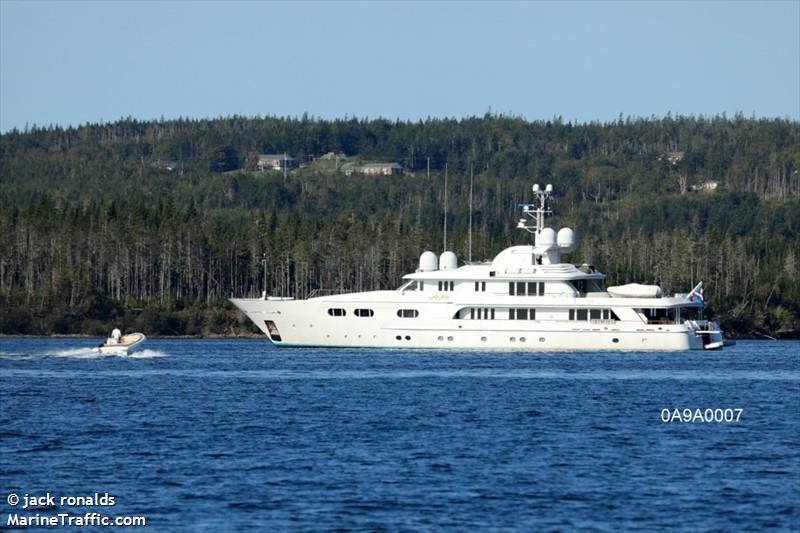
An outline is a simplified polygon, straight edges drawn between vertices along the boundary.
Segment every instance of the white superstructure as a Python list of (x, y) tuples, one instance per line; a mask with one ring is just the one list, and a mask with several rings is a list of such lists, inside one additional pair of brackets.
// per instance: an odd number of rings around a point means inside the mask
[(516, 226), (535, 235), (535, 244), (507, 247), (490, 262), (460, 266), (454, 252), (446, 251), (439, 256), (427, 250), (420, 257), (419, 270), (402, 278), (406, 281), (399, 289), (314, 297), (303, 300), (280, 297), (230, 300), (278, 346), (554, 350), (676, 350), (721, 348), (725, 342), (717, 324), (703, 319), (702, 282), (688, 294), (663, 295), (659, 286), (631, 284), (602, 290), (599, 285), (606, 277), (592, 266), (561, 263), (561, 255), (575, 250), (575, 234), (569, 227), (557, 231), (544, 226), (545, 215), (550, 213), (551, 185), (542, 190), (534, 184), (535, 203), (521, 206), (524, 216)]

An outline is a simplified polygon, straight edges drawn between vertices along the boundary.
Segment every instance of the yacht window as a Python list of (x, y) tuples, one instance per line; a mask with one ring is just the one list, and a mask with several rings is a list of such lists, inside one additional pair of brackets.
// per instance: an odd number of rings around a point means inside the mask
[(545, 289), (543, 282), (509, 282), (509, 295), (514, 296), (537, 296), (535, 295), (543, 296)]
[(399, 309), (397, 312), (397, 316), (403, 318), (416, 318), (419, 314), (418, 310), (412, 309)]
[(474, 319), (475, 317), (475, 310), (474, 308), (470, 308), (470, 319)]
[(359, 317), (370, 317), (374, 316), (374, 311), (371, 309), (355, 309), (354, 314)]
[(575, 310), (573, 309), (569, 309), (569, 320), (575, 320)]
[(667, 324), (678, 323), (676, 308), (654, 308), (650, 309), (637, 310), (646, 316), (648, 323), (653, 324)]
[(701, 307), (685, 307), (680, 309), (680, 316), (682, 320), (701, 320), (703, 308)]
[(329, 308), (327, 312), (328, 312), (329, 315), (338, 317), (345, 316), (346, 316), (346, 312), (345, 309), (339, 308)]
[(493, 307), (490, 311), (490, 319), (495, 319), (495, 310)]
[[(535, 308), (509, 308), (509, 320), (535, 320)], [(492, 318), (494, 318), (494, 314), (492, 311)]]
[(595, 320), (599, 320), (601, 317), (601, 310), (599, 309), (591, 309), (590, 312), (590, 319)]
[(454, 289), (454, 281), (439, 281), (438, 284), (438, 290), (441, 291), (453, 291)]
[(588, 310), (586, 309), (577, 309), (576, 312), (576, 319), (580, 321), (584, 321), (588, 320)]
[(576, 291), (584, 295), (586, 292), (591, 292), (590, 281), (584, 280), (576, 280), (571, 282)]
[(475, 281), (475, 291), (478, 292), (485, 292), (486, 290), (486, 282), (483, 282)]

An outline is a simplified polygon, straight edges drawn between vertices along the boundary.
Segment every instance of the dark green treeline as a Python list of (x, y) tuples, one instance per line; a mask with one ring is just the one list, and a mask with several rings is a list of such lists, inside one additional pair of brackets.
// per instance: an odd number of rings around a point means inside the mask
[[(224, 301), (229, 296), (259, 295), (266, 281), (270, 293), (303, 297), (313, 290), (364, 290), (397, 287), (403, 274), (412, 271), (424, 248), (441, 252), (445, 166), (448, 177), (448, 243), (462, 260), (468, 257), (470, 171), (474, 174), (472, 260), (486, 260), (510, 244), (527, 242), (527, 236), (514, 228), (520, 202), (528, 200), (532, 182), (553, 183), (558, 192), (554, 227), (573, 226), (579, 234), (579, 248), (568, 260), (592, 262), (609, 275), (610, 284), (658, 281), (668, 292), (686, 292), (702, 278), (714, 313), (728, 329), (742, 335), (797, 336), (800, 325), (800, 284), (797, 280), (800, 218), (800, 127), (794, 121), (684, 117), (585, 124), (531, 121), (489, 114), (481, 118), (416, 122), (255, 118), (139, 122), (134, 120), (75, 128), (39, 128), (0, 135), (0, 334), (104, 333), (112, 322), (153, 334), (226, 334), (251, 331)], [(312, 161), (328, 151), (346, 153), (350, 162), (397, 161), (407, 168), (404, 177), (345, 176), (335, 169), (345, 161)], [(309, 166), (286, 173), (256, 171), (257, 154), (285, 152)], [(701, 189), (713, 181), (717, 189)]]

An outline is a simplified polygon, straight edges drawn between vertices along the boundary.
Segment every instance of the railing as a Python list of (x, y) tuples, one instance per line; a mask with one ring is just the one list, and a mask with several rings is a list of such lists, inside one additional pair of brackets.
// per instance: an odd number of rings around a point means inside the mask
[(314, 289), (307, 293), (304, 299), (309, 299), (315, 297), (332, 294), (340, 294), (345, 292), (339, 289), (322, 289), (316, 288), (318, 289)]
[(647, 324), (676, 324), (678, 323), (675, 318), (671, 319), (667, 318), (652, 319), (648, 318)]

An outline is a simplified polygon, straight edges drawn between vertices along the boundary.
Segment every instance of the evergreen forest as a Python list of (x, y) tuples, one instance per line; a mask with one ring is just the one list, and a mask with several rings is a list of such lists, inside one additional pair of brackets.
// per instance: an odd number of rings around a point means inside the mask
[[(531, 200), (531, 185), (552, 183), (556, 192), (551, 226), (575, 228), (579, 247), (564, 260), (591, 263), (608, 275), (607, 284), (659, 283), (666, 292), (687, 292), (702, 279), (710, 313), (732, 337), (800, 338), (800, 123), (791, 120), (747, 118), (743, 116), (621, 118), (612, 122), (570, 123), (558, 118), (534, 122), (513, 116), (489, 114), (481, 117), (403, 121), (361, 118), (326, 120), (309, 117), (239, 117), (140, 121), (131, 118), (77, 127), (29, 127), (0, 134), (0, 334), (29, 335), (73, 334), (106, 335), (113, 325), (151, 335), (248, 335), (257, 330), (227, 302), (228, 297), (270, 295), (305, 297), (312, 292), (373, 290), (399, 287), (403, 274), (415, 271), (422, 250), (442, 251), (445, 217), (448, 247), (463, 261), (488, 261), (506, 246), (529, 243), (532, 237), (516, 228), (520, 204)], [(342, 173), (343, 166), (396, 161), (406, 170), (402, 175), (380, 176)], [(279, 170), (258, 169), (258, 155), (286, 153), (299, 162), (298, 168)]]

